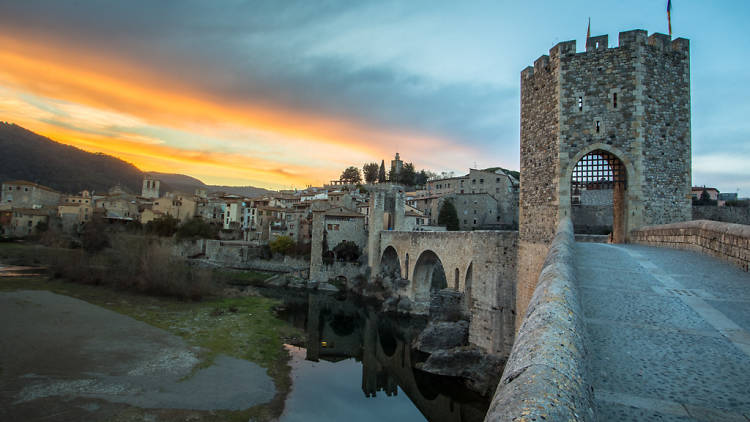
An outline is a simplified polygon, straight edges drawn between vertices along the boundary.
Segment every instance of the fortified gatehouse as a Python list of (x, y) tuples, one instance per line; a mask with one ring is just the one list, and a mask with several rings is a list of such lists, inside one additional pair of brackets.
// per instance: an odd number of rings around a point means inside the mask
[(575, 203), (583, 191), (603, 190), (612, 194), (612, 242), (628, 242), (630, 232), (644, 226), (691, 220), (690, 188), (691, 173), (689, 41), (681, 37), (672, 41), (668, 35), (655, 33), (650, 36), (643, 29), (619, 33), (619, 47), (608, 48), (608, 35), (591, 37), (586, 41), (586, 52), (576, 53), (576, 41), (561, 42), (521, 72), (521, 172), (520, 193), (518, 283), (516, 291), (516, 327), (520, 326), (560, 218), (571, 215), (571, 203)]

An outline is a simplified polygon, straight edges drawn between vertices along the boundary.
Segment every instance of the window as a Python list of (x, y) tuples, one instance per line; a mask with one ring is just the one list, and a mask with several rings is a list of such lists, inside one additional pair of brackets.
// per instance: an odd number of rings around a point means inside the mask
[(474, 226), (475, 225), (477, 224), (477, 220), (475, 218), (473, 221)]
[(477, 210), (473, 210), (473, 213), (476, 214), (477, 214)]
[(496, 178), (496, 182), (500, 182), (500, 178), (498, 178), (500, 177)]
[(472, 179), (472, 184), (476, 184), (476, 179)]
[(467, 220), (465, 218), (463, 221), (464, 224), (467, 224)]
[(598, 120), (596, 120), (596, 125), (595, 123), (596, 129), (596, 133), (599, 133), (600, 131), (600, 121)]
[(500, 187), (496, 188), (496, 193), (499, 193), (500, 192), (500, 188), (498, 188)]
[(582, 111), (583, 102), (583, 98), (584, 97), (580, 96), (578, 98), (578, 107), (579, 111)]
[(24, 191), (28, 192), (28, 187), (26, 187), (25, 186)]
[(483, 184), (484, 183), (484, 179), (480, 179), (480, 184)]
[(617, 92), (613, 93), (613, 108), (617, 108), (617, 93), (615, 93)]

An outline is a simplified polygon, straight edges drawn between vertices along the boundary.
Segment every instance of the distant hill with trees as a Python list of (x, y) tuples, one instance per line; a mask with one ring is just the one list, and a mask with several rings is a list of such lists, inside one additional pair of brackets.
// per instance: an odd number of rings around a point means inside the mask
[(70, 146), (59, 143), (12, 123), (0, 122), (0, 182), (15, 180), (24, 180), (37, 183), (65, 193), (75, 193), (85, 190), (92, 190), (96, 192), (107, 192), (109, 188), (118, 185), (133, 193), (140, 193), (144, 175), (149, 173), (162, 181), (162, 192), (177, 190), (191, 193), (197, 188), (204, 188), (211, 192), (219, 191), (247, 196), (255, 196), (271, 191), (251, 186), (229, 186), (207, 185), (198, 179), (180, 174), (144, 172), (127, 162), (112, 156), (101, 153), (92, 153)]

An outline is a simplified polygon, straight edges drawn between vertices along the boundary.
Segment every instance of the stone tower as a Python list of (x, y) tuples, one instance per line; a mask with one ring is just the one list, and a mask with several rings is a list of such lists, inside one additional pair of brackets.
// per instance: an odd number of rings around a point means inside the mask
[(160, 185), (160, 181), (152, 176), (146, 175), (144, 178), (142, 188), (142, 192), (141, 196), (145, 198), (159, 198), (160, 192), (159, 193)]
[(655, 33), (650, 36), (643, 29), (619, 33), (619, 47), (609, 48), (607, 35), (587, 39), (585, 52), (576, 53), (576, 41), (561, 42), (521, 72), (521, 163), (518, 284), (516, 294), (517, 328), (525, 313), (558, 221), (571, 213), (571, 193), (604, 185), (613, 192), (613, 223), (612, 238), (614, 242), (627, 242), (630, 231), (646, 225), (683, 221), (691, 218), (690, 198), (691, 168), (689, 40), (681, 38), (671, 40), (668, 35)]

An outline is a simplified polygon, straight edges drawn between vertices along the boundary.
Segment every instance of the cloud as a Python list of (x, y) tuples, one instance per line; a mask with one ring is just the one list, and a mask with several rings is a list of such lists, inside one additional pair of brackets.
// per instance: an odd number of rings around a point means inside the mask
[[(288, 3), (281, 8), (276, 2), (228, 2), (221, 7), (201, 2), (134, 2), (127, 5), (104, 5), (99, 2), (85, 3), (86, 11), (51, 1), (4, 5), (0, 19), (6, 44), (20, 43), (18, 50), (28, 51), (30, 44), (51, 46), (53, 51), (34, 55), (60, 64), (73, 51), (76, 62), (99, 74), (112, 75), (113, 79), (136, 81), (140, 84), (157, 83), (165, 90), (188, 93), (209, 101), (234, 107), (285, 111), (287, 115), (308, 116), (312, 119), (348, 125), (331, 130), (338, 134), (324, 133), (324, 138), (355, 147), (377, 144), (373, 160), (384, 151), (407, 150), (418, 163), (422, 158), (412, 143), (421, 148), (424, 143), (409, 138), (423, 138), (435, 149), (445, 149), (439, 144), (461, 146), (467, 152), (456, 157), (469, 158), (462, 163), (445, 156), (422, 161), (440, 167), (455, 165), (462, 168), (489, 147), (496, 153), (503, 149), (517, 150), (517, 135), (509, 138), (498, 133), (517, 133), (517, 119), (511, 111), (517, 111), (516, 86), (499, 86), (492, 81), (441, 79), (439, 70), (422, 75), (413, 67), (385, 61), (389, 55), (383, 53), (379, 62), (348, 53), (346, 37), (368, 19), (376, 25), (397, 27), (412, 18), (424, 7), (362, 2)], [(96, 92), (90, 92), (88, 100), (100, 107), (110, 102)], [(48, 95), (54, 94), (37, 84), (26, 83), (26, 88)], [(342, 55), (330, 50), (331, 45), (341, 45)], [(354, 37), (360, 41), (366, 35), (359, 29)], [(143, 114), (159, 115), (155, 110), (144, 109)], [(300, 127), (311, 123), (296, 120)], [(384, 132), (401, 135), (382, 136)]]

